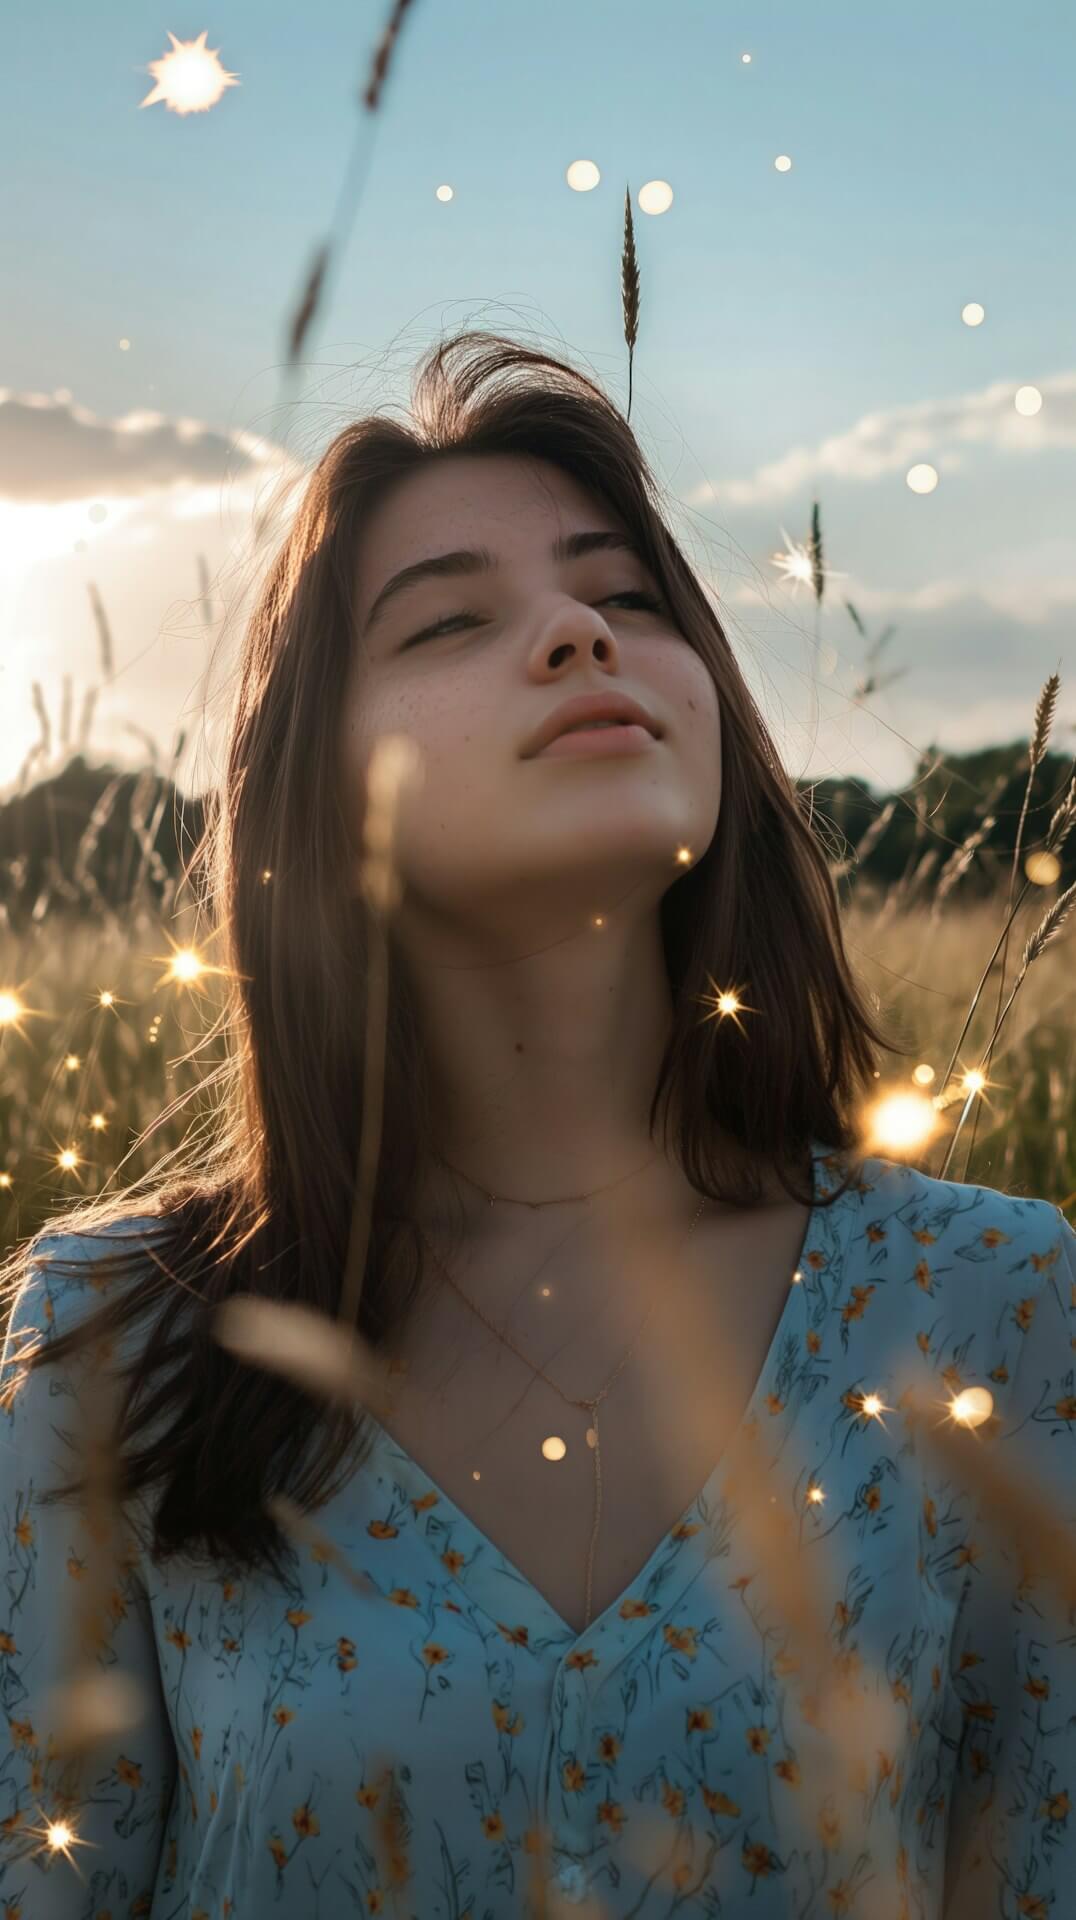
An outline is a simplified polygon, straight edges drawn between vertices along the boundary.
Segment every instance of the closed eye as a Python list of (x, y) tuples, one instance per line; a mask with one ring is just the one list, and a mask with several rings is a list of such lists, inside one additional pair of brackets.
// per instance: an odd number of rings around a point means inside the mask
[[(481, 614), (463, 608), (455, 615), (442, 617), (439, 621), (411, 636), (400, 648), (400, 652), (426, 639), (437, 636), (462, 624), (479, 622), (482, 618)], [(620, 601), (632, 603), (633, 609), (662, 613), (669, 611), (664, 602), (655, 596), (639, 590), (625, 590), (595, 604), (602, 605)]]

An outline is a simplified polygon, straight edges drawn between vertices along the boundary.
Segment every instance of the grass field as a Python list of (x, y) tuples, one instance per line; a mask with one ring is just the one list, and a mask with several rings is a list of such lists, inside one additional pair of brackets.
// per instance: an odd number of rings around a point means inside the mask
[[(174, 954), (198, 946), (193, 904), (163, 921), (140, 909), (128, 922), (51, 925), (48, 915), (20, 940), (0, 930), (0, 990), (14, 993), (25, 1012), (0, 1027), (0, 1240), (7, 1249), (71, 1200), (123, 1185), (157, 1165), (177, 1147), (187, 1129), (211, 1120), (210, 1096), (193, 1092), (221, 1055), (222, 1039), (198, 1051), (222, 1004), (227, 982), (208, 968), (193, 979), (178, 978)], [(946, 1174), (1074, 1206), (1076, 1183), (1076, 1030), (1072, 1021), (1076, 990), (1070, 946), (1061, 934), (1030, 967), (993, 1051), (971, 1163), (963, 1170), (972, 1127), (969, 1115)], [(1004, 899), (963, 906), (950, 901), (936, 914), (929, 903), (894, 913), (858, 897), (843, 913), (845, 940), (853, 966), (893, 1037), (913, 1050), (905, 1058), (886, 1057), (878, 1085), (879, 1098), (906, 1093), (928, 1102), (942, 1079), (979, 979), (1004, 923)], [(961, 1075), (986, 1055), (997, 997), (995, 965), (959, 1053), (946, 1096), (959, 1109), (966, 1097)], [(935, 1141), (900, 1153), (929, 1173), (938, 1170), (955, 1121), (952, 1111), (940, 1116)], [(1035, 888), (1013, 926), (1007, 992), (1023, 942), (1042, 915), (1041, 891)], [(178, 1111), (167, 1110), (183, 1094), (192, 1096)]]

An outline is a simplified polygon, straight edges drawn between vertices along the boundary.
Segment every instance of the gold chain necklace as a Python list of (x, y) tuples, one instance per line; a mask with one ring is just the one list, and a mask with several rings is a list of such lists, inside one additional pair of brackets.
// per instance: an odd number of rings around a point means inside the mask
[[(599, 1394), (593, 1399), (572, 1400), (504, 1334), (466, 1295), (444, 1265), (420, 1228), (420, 1235), (449, 1284), (464, 1302), (492, 1332), (552, 1388), (567, 1405), (587, 1411), (592, 1418), (585, 1437), (594, 1454), (595, 1468), (595, 1516), (588, 1558), (584, 1630), (590, 1624), (591, 1614), (593, 1560), (601, 1513), (602, 1479), (598, 1407), (631, 1357), (658, 1303), (654, 1300), (629, 1349)], [(567, 1204), (567, 1201), (517, 1202), (508, 1203), (525, 1205), (533, 1209), (554, 1204)], [(685, 1237), (685, 1242), (690, 1236), (706, 1204), (704, 1199), (700, 1204)], [(495, 1204), (496, 1197), (479, 1187), (486, 1194), (491, 1206)], [(591, 1195), (571, 1196), (577, 1201)], [(597, 1192), (609, 1190), (601, 1187)]]

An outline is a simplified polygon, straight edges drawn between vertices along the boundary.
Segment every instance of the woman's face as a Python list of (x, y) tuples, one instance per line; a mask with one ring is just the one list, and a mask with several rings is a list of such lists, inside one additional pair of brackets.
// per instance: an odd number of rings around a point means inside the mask
[[(507, 455), (460, 455), (438, 461), (398, 483), (363, 526), (358, 555), (357, 633), (342, 729), (345, 787), (353, 820), (362, 790), (358, 782), (377, 736), (404, 731), (420, 749), (424, 778), (401, 801), (395, 856), (404, 881), (403, 920), (418, 913), (426, 928), (517, 941), (579, 926), (629, 898), (633, 914), (658, 902), (668, 886), (704, 853), (716, 829), (721, 793), (721, 734), (716, 690), (707, 668), (663, 607), (652, 611), (631, 596), (661, 597), (658, 584), (632, 552), (610, 548), (557, 560), (552, 543), (582, 531), (624, 532), (609, 509), (551, 463)], [(532, 755), (532, 737), (545, 718), (570, 697), (611, 691), (628, 695), (648, 711), (662, 736), (639, 753), (605, 758)], [(397, 572), (434, 556), (481, 547), (493, 554), (493, 569), (429, 577), (376, 603)]]

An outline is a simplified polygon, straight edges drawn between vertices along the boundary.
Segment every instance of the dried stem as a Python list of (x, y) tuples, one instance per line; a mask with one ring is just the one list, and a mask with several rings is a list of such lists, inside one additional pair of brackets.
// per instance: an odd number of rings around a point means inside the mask
[(629, 375), (627, 417), (630, 421), (632, 395), (633, 355), (637, 339), (640, 304), (640, 281), (635, 246), (629, 187), (625, 190), (625, 222), (622, 255), (622, 298), (624, 333), (629, 352)]
[[(1019, 864), (1023, 834), (1036, 772), (1046, 752), (1061, 677), (1055, 673), (1049, 676), (1039, 696), (1028, 760), (1028, 773), (1010, 870), (1006, 910), (1011, 906)], [(1009, 930), (1007, 925), (1002, 952), (994, 1021), (999, 1020), (1006, 978)], [(976, 1104), (962, 1178), (967, 1181), (969, 1168), (976, 1142), (981, 1103)], [(986, 1056), (983, 1072), (988, 1077), (993, 1051), (993, 1042)]]

